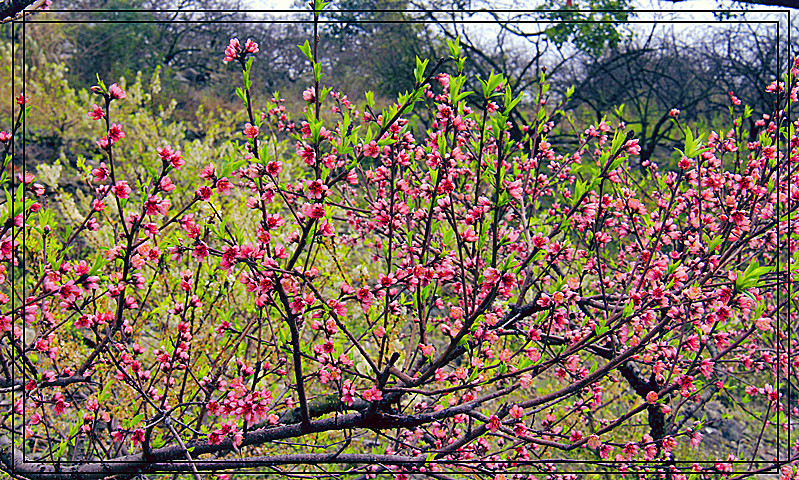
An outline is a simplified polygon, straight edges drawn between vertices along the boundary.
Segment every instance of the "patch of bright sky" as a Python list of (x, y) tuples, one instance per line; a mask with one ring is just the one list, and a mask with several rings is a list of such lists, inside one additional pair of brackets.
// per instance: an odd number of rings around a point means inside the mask
[[(688, 0), (673, 2), (666, 0), (631, 0), (635, 10), (630, 22), (621, 30), (628, 29), (637, 38), (670, 36), (685, 44), (698, 44), (720, 30), (730, 27), (729, 22), (749, 22), (755, 32), (774, 31), (776, 22), (781, 23), (783, 33), (787, 30), (788, 8), (737, 4), (729, 0)], [(525, 18), (531, 23), (518, 24), (520, 29), (527, 32), (541, 31), (548, 26), (539, 18), (520, 13), (520, 8), (531, 9), (537, 3), (526, 3), (522, 0), (471, 0), (470, 6), (474, 9), (484, 8), (496, 11), (505, 9), (508, 13), (497, 14), (499, 18), (505, 20)], [(496, 48), (496, 42), (500, 29), (492, 16), (486, 13), (469, 16), (470, 21), (484, 20), (484, 23), (472, 23), (465, 28), (471, 43), (489, 51)], [(243, 0), (255, 10), (301, 10), (296, 5), (297, 0)], [(520, 37), (508, 36), (504, 43), (505, 47), (525, 48), (529, 46), (528, 40)], [(574, 53), (568, 45), (561, 51), (544, 54), (552, 60)], [(723, 9), (738, 12), (746, 12), (745, 17), (740, 15), (722, 18), (715, 14)], [(334, 6), (337, 0), (331, 0)], [(584, 2), (573, 0), (578, 4)]]
[[(724, 26), (713, 13), (724, 7), (733, 10), (742, 10), (742, 6), (735, 4), (728, 0), (686, 0), (675, 3), (665, 0), (633, 0), (635, 11), (635, 19), (627, 26), (638, 34), (649, 34), (655, 21), (659, 27), (670, 30), (686, 40), (694, 36), (706, 36), (712, 29)], [(748, 11), (746, 15), (747, 22), (764, 22), (764, 28), (773, 28), (773, 22), (780, 21), (785, 25), (788, 10), (784, 8), (758, 5), (743, 5)], [(295, 0), (244, 0), (251, 8), (259, 10), (286, 10), (295, 9)], [(486, 23), (470, 25), (469, 31), (489, 43), (496, 37), (497, 27), (491, 17), (486, 14), (482, 17)], [(534, 4), (526, 3), (522, 0), (485, 0), (484, 7), (497, 10), (505, 9), (517, 12), (520, 7), (532, 8)], [(527, 30), (543, 28), (542, 24), (527, 24)], [(482, 0), (474, 0), (471, 8), (479, 8), (478, 4)], [(471, 19), (482, 18), (478, 16)]]
[(294, 1), (292, 0), (251, 0), (246, 2), (254, 8), (266, 10), (284, 10), (291, 9), (293, 5)]
[[(638, 18), (642, 20), (662, 20), (666, 22), (673, 20), (692, 20), (698, 23), (714, 22), (715, 19), (712, 12), (719, 9), (720, 3), (714, 0), (688, 0), (677, 2), (654, 0), (634, 0), (633, 4), (636, 9)], [(255, 9), (262, 10), (286, 10), (293, 9), (295, 0), (245, 0), (245, 3)], [(506, 0), (494, 0), (489, 2), (494, 9), (517, 9), (526, 3), (522, 1)], [(760, 5), (752, 5), (749, 9), (759, 11), (761, 15), (773, 17), (779, 12), (788, 12), (786, 8)], [(727, 1), (723, 7), (739, 10), (740, 8)]]

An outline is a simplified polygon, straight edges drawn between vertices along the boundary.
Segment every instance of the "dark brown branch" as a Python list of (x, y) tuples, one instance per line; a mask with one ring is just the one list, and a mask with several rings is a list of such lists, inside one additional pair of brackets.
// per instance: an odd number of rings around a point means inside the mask
[(22, 476), (34, 478), (38, 480), (62, 480), (72, 475), (72, 478), (97, 479), (113, 476), (120, 478), (131, 478), (139, 474), (154, 472), (165, 472), (186, 473), (195, 471), (216, 471), (225, 470), (236, 471), (247, 468), (268, 467), (299, 464), (328, 464), (401, 465), (407, 467), (422, 467), (426, 461), (426, 455), (413, 457), (397, 455), (365, 454), (295, 454), (255, 457), (239, 459), (184, 462), (175, 462), (165, 461), (148, 463), (142, 462), (131, 463), (115, 462), (106, 464), (94, 463), (64, 468), (59, 471), (52, 465), (37, 464), (23, 461), (23, 454), (17, 449), (0, 452), (0, 461)]
[(42, 0), (3, 0), (0, 4), (0, 23), (6, 23), (17, 18), (25, 9), (33, 5), (35, 9), (45, 2)]
[[(42, 388), (56, 386), (61, 387), (76, 383), (84, 383), (91, 382), (91, 376), (75, 375), (68, 377), (61, 377), (51, 381), (46, 381), (37, 383), (37, 388)], [(22, 388), (27, 382), (19, 380), (9, 381), (11, 380), (0, 380), (0, 390), (5, 391), (22, 389)]]

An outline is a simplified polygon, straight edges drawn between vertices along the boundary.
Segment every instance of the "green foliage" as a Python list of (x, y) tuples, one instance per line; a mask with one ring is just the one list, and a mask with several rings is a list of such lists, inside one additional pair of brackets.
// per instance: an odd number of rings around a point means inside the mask
[(626, 0), (590, 0), (588, 4), (584, 5), (577, 2), (568, 2), (564, 5), (561, 1), (549, 0), (536, 9), (543, 12), (544, 17), (552, 21), (553, 25), (545, 30), (546, 35), (560, 47), (569, 42), (578, 50), (598, 57), (608, 48), (613, 48), (626, 38), (620, 26), (629, 20), (633, 12), (630, 2)]
[(152, 39), (159, 36), (155, 15), (147, 9), (142, 0), (109, 0), (102, 8), (112, 12), (86, 12), (86, 18), (90, 23), (63, 24), (64, 35), (73, 46), (74, 56), (71, 62), (70, 81), (75, 85), (85, 85), (93, 81), (97, 73), (106, 78), (132, 77), (140, 70), (151, 72), (159, 62), (159, 52), (152, 49)]

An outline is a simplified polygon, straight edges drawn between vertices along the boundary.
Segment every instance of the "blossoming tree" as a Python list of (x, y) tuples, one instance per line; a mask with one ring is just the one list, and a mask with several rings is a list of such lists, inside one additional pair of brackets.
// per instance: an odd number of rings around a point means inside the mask
[[(764, 130), (757, 142), (743, 142), (740, 119), (753, 113), (731, 105), (731, 130), (699, 135), (684, 126), (685, 142), (676, 171), (662, 171), (648, 162), (644, 176), (628, 164), (641, 148), (624, 127), (603, 121), (584, 130), (577, 145), (557, 147), (546, 140), (554, 126), (544, 81), (522, 141), (508, 135), (508, 112), (522, 100), (511, 96), (502, 74), (481, 79), (482, 91), (465, 92), (459, 43), (450, 42), (448, 59), (416, 62), (415, 87), (379, 113), (369, 94), (362, 110), (322, 83), (316, 41), (300, 47), (315, 69), (302, 119), (293, 122), (278, 95), (267, 103), (253, 97), (250, 70), (260, 46), (232, 39), (223, 59), (244, 74), (238, 93), (248, 114), (235, 156), (209, 160), (200, 172), (189, 172), (178, 146), (157, 143), (135, 174), (118, 160), (130, 132), (114, 121), (115, 107), (127, 97), (120, 85), (95, 85), (98, 104), (87, 106), (101, 133), (96, 144), (104, 156), (84, 177), (94, 199), (82, 222), (74, 225), (54, 217), (45, 189), (31, 174), (12, 174), (14, 143), (29, 100), (21, 95), (17, 122), (3, 134), (6, 195), (0, 233), (0, 385), (5, 404), (0, 468), (23, 479), (124, 478), (155, 472), (201, 474), (256, 468), (268, 471), (322, 473), (331, 469), (353, 477), (391, 473), (399, 479), (422, 473), (438, 479), (477, 474), (509, 479), (541, 474), (561, 479), (589, 460), (592, 470), (668, 474), (668, 478), (742, 476), (780, 469), (784, 478), (798, 478), (786, 434), (796, 420), (796, 358), (788, 353), (797, 340), (792, 264), (796, 259), (799, 144), (789, 105), (796, 100), (798, 67), (769, 87), (778, 109), (763, 116)], [(706, 461), (680, 462), (702, 443), (701, 407), (722, 396), (730, 407), (758, 424), (756, 442), (744, 457), (728, 451)], [(296, 162), (288, 162), (273, 146), (278, 133), (296, 139)], [(414, 130), (414, 111), (431, 108), (437, 121), (425, 132)], [(78, 239), (105, 231), (108, 244), (97, 252), (79, 246)], [(484, 108), (475, 111), (464, 104), (468, 95), (479, 97)], [(243, 208), (250, 223), (230, 220)], [(311, 4), (316, 20), (324, 4)]]

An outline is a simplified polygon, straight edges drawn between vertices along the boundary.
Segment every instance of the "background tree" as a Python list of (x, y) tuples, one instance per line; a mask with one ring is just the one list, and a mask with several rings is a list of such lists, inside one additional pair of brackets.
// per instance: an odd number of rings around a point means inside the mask
[(791, 34), (796, 35), (799, 23), (795, 20), (789, 24), (785, 22), (781, 24), (779, 29), (763, 25), (758, 26), (747, 23), (736, 24), (715, 33), (701, 43), (697, 53), (697, 61), (702, 62), (708, 70), (718, 73), (718, 88), (725, 94), (732, 92), (744, 103), (752, 107), (757, 114), (747, 119), (751, 140), (756, 140), (758, 128), (754, 125), (762, 114), (774, 111), (774, 98), (763, 89), (754, 88), (758, 85), (766, 85), (781, 78), (782, 72), (789, 70), (791, 61), (799, 52), (795, 44), (790, 42)]
[(569, 65), (571, 70), (563, 69), (559, 72), (556, 89), (562, 96), (570, 88), (575, 88), (566, 110), (585, 111), (597, 122), (611, 112), (634, 130), (641, 146), (640, 162), (646, 163), (659, 148), (663, 149), (659, 158), (669, 158), (675, 147), (682, 143), (682, 133), (671, 120), (676, 114), (671, 109), (677, 109), (681, 120), (693, 124), (700, 121), (705, 125), (717, 123), (721, 102), (729, 99), (720, 84), (722, 73), (701, 61), (700, 54), (691, 45), (678, 41), (672, 33), (671, 37), (649, 35), (638, 42), (626, 42), (596, 59), (586, 55)]

